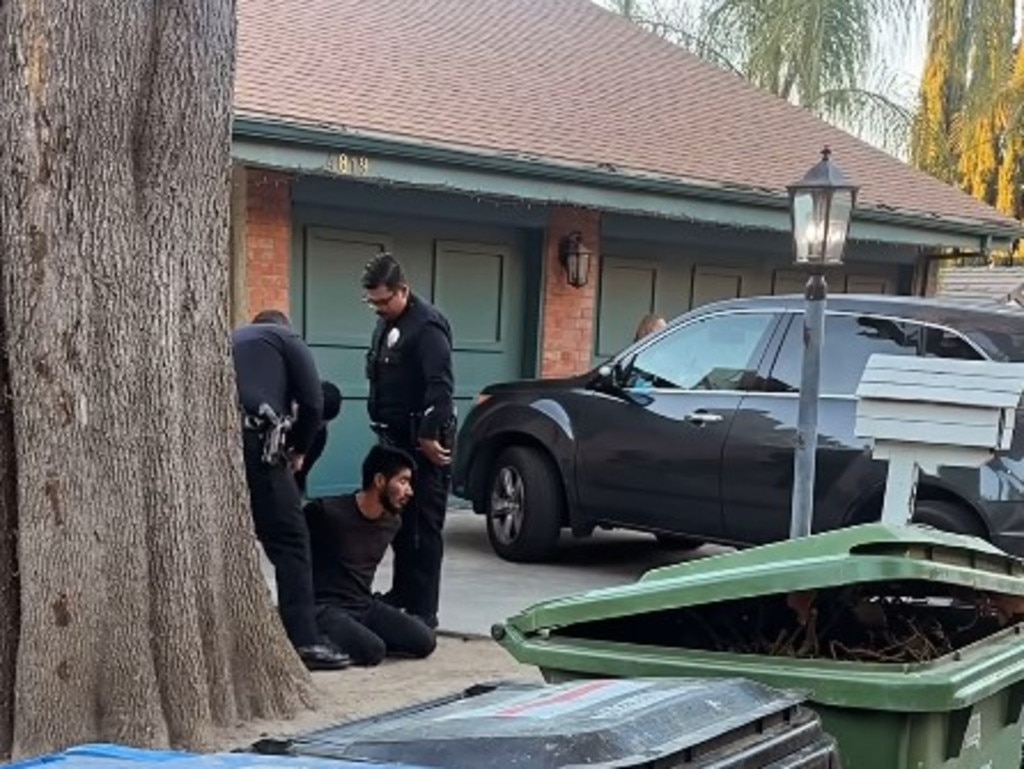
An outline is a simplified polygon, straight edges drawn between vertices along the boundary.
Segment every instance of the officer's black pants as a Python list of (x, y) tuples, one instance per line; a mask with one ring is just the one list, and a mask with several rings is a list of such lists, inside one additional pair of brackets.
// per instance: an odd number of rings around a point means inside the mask
[(423, 454), (415, 451), (417, 470), (414, 481), (414, 497), (402, 514), (403, 523), (392, 543), (394, 556), (392, 588), (388, 597), (389, 602), (429, 621), (435, 621), (438, 613), (443, 545), (442, 529), (444, 525), (450, 481), (449, 468), (440, 468), (429, 461)]
[(295, 648), (318, 643), (308, 530), (302, 513), (300, 495), (291, 470), (283, 464), (267, 465), (261, 459), (263, 440), (261, 435), (253, 431), (244, 431), (244, 459), (256, 534), (268, 558), (275, 568), (279, 613), (286, 632)]
[(319, 605), (317, 611), (318, 627), (339, 650), (347, 654), (355, 665), (376, 666), (387, 656), (420, 659), (428, 657), (436, 647), (435, 633), (419, 620), (378, 600), (373, 600), (365, 609), (351, 609), (331, 604)]

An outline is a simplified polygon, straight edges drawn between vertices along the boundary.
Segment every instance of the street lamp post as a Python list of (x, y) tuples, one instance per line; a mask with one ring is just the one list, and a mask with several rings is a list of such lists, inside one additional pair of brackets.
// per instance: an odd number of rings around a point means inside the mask
[(795, 449), (791, 526), (791, 539), (810, 535), (812, 530), (817, 444), (821, 354), (824, 335), (824, 316), (827, 288), (824, 272), (827, 267), (840, 265), (858, 188), (850, 183), (830, 159), (831, 151), (826, 147), (822, 152), (822, 160), (810, 169), (802, 179), (789, 187), (791, 223), (796, 263), (806, 269), (809, 275), (805, 290), (802, 367), (799, 400), (797, 444)]

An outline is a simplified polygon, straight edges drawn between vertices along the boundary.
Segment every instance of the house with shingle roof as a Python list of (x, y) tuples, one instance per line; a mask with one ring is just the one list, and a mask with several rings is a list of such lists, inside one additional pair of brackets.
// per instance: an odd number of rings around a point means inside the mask
[(979, 304), (989, 304), (1008, 305), (1018, 308), (1024, 307), (1024, 267), (976, 266), (964, 266), (960, 267), (946, 267), (938, 271), (936, 294), (941, 297)]
[[(670, 316), (718, 298), (802, 290), (804, 276), (792, 268), (786, 185), (802, 176), (828, 145), (838, 166), (861, 187), (843, 268), (830, 277), (830, 291), (912, 293), (925, 284), (930, 256), (955, 250), (967, 255), (1006, 245), (1021, 235), (1020, 223), (585, 0), (240, 0), (234, 131), (233, 312), (237, 323), (266, 306), (287, 310), (314, 350), (323, 375), (340, 384), (348, 402), (326, 464), (344, 467), (342, 475), (312, 479), (317, 492), (354, 484), (357, 458), (372, 439), (362, 417), (366, 392), (362, 363), (374, 318), (360, 300), (359, 275), (370, 255), (389, 249), (402, 261), (416, 289), (444, 309), (455, 330), (457, 394), (464, 410), (482, 386), (498, 380), (577, 373), (623, 346), (647, 311)], [(585, 286), (570, 286), (558, 253), (573, 233), (593, 256)]]

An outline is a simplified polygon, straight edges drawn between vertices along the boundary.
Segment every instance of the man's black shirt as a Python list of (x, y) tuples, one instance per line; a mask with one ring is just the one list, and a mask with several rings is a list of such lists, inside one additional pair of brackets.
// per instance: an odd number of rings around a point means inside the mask
[(401, 524), (400, 516), (384, 513), (379, 519), (369, 520), (359, 510), (354, 494), (317, 499), (304, 507), (311, 543), (314, 589), (317, 602), (334, 604), (355, 610), (364, 609), (372, 600), (372, 584), (377, 569)]
[(297, 419), (289, 437), (290, 445), (301, 454), (307, 450), (320, 423), (323, 406), (323, 397), (321, 383), (312, 354), (298, 333), (286, 326), (268, 323), (245, 325), (232, 333), (233, 356), (240, 404), (247, 414), (257, 417), (260, 404), (267, 403), (280, 417), (290, 413), (293, 401), (298, 407)]

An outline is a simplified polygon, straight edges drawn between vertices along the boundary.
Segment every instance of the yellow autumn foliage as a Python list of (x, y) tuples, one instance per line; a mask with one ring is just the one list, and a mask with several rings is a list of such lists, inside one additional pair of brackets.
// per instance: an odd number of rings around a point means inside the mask
[(931, 0), (930, 9), (928, 52), (919, 93), (919, 103), (911, 146), (911, 160), (917, 167), (953, 184), (1011, 216), (1021, 218), (1021, 171), (1024, 160), (1024, 46), (1014, 46), (1015, 13), (1012, 0)]

